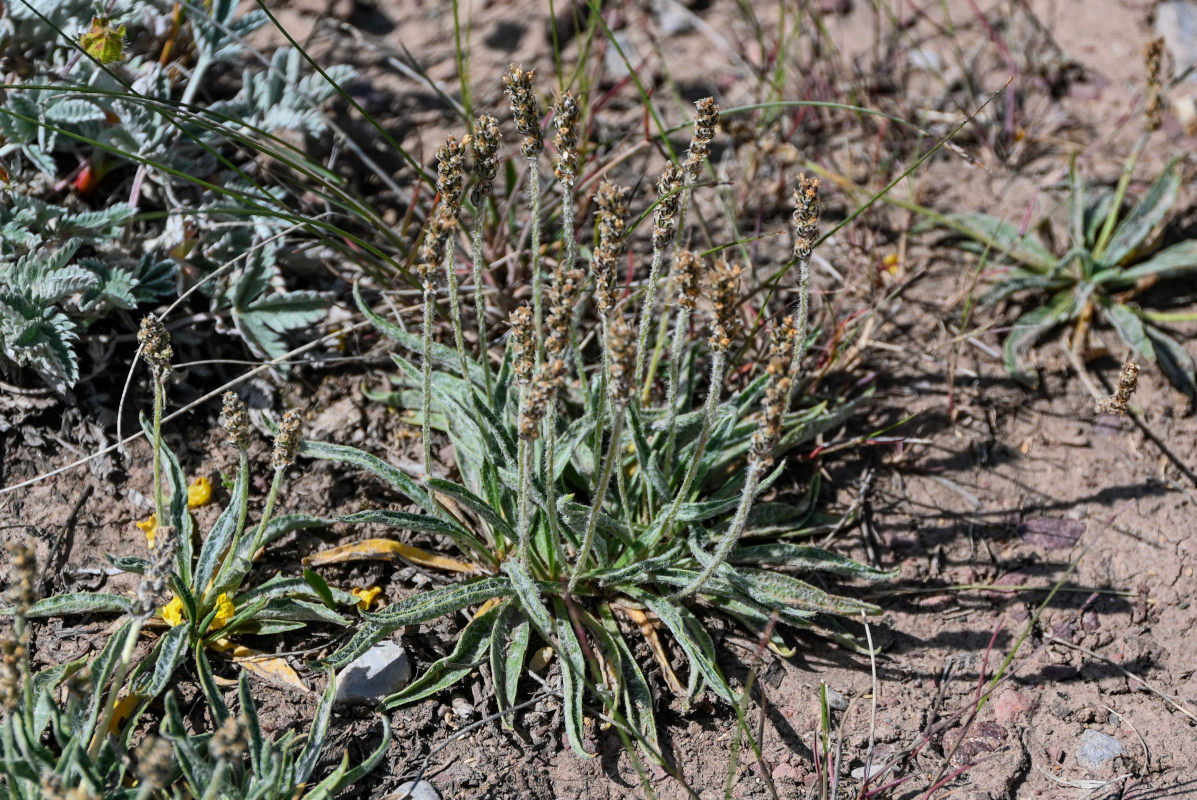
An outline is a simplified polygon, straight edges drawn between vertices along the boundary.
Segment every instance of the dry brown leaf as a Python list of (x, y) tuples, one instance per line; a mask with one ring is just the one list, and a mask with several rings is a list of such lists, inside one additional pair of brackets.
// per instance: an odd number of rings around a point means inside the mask
[(339, 546), (315, 554), (306, 560), (309, 566), (318, 566), (358, 560), (391, 560), (402, 559), (418, 566), (445, 571), (467, 573), (476, 571), (474, 566), (454, 559), (439, 555), (390, 539), (377, 538)]

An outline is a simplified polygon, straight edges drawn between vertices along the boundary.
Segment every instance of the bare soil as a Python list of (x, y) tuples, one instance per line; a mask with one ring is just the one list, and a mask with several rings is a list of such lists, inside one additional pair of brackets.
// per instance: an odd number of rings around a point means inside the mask
[[(762, 657), (732, 629), (719, 635), (721, 666), (736, 685), (760, 671), (748, 719), (761, 744), (761, 759), (742, 749), (730, 781), (733, 798), (794, 797), (819, 796), (820, 684), (835, 692), (839, 796), (856, 796), (865, 763), (896, 765), (870, 788), (894, 783), (894, 797), (947, 796), (982, 799), (1197, 796), (1197, 650), (1187, 638), (1196, 623), (1197, 485), (1177, 465), (1197, 470), (1197, 423), (1188, 404), (1153, 365), (1145, 365), (1136, 399), (1145, 425), (1099, 414), (1059, 343), (1050, 340), (1036, 350), (1042, 381), (1036, 392), (1011, 383), (996, 353), (1015, 309), (979, 309), (962, 334), (961, 302), (973, 291), (977, 260), (931, 235), (911, 235), (912, 215), (880, 205), (840, 232), (819, 250), (816, 307), (827, 330), (869, 308), (876, 314), (843, 366), (849, 376), (876, 375), (878, 391), (867, 411), (823, 444), (846, 442), (884, 428), (890, 440), (863, 444), (794, 470), (823, 469), (825, 508), (860, 511), (860, 523), (839, 533), (830, 545), (858, 558), (902, 569), (898, 582), (870, 592), (886, 613), (867, 625), (880, 654), (875, 661), (822, 639), (798, 639), (794, 658)], [(826, 31), (815, 49), (805, 22), (785, 97), (859, 103), (911, 120), (939, 137), (997, 92), (955, 140), (974, 161), (944, 150), (897, 187), (894, 194), (946, 211), (980, 210), (1018, 222), (1057, 209), (1070, 154), (1079, 153), (1087, 173), (1112, 184), (1137, 133), (1143, 46), (1151, 34), (1150, 4), (1107, 0), (904, 4), (878, 19), (868, 2), (812, 2)], [(394, 740), (386, 764), (348, 796), (383, 797), (422, 767), (444, 798), (618, 798), (643, 796), (636, 773), (614, 732), (593, 728), (590, 761), (571, 753), (551, 699), (521, 711), (514, 731), (473, 721), (494, 710), (485, 676), (477, 674), (457, 690), (474, 715), (445, 696), (393, 712)], [(388, 67), (387, 53), (415, 64), (450, 94), (457, 92), (450, 3), (294, 1), (279, 17), (323, 55), (357, 60), (362, 95), (422, 163), (456, 123), (432, 87)], [(148, 516), (148, 449), (142, 444), (0, 496), (0, 523), (9, 538), (33, 537), (46, 569), (46, 591), (129, 590), (102, 555), (137, 553), (144, 540), (133, 522)], [(719, 151), (744, 219), (784, 230), (789, 182), (804, 158), (857, 182), (859, 194), (826, 179), (828, 227), (903, 170), (933, 141), (854, 114), (797, 111), (785, 131)], [(671, 76), (687, 101), (714, 93), (725, 108), (762, 100), (751, 66), (768, 55), (734, 3), (625, 4), (607, 18), (670, 124), (685, 119), (663, 81)], [(66, 404), (34, 393), (6, 397), (0, 485), (10, 486), (48, 472), (112, 442), (116, 387)], [(290, 403), (307, 410), (315, 437), (353, 443), (402, 462), (417, 442), (400, 417), (363, 398), (361, 385), (379, 386), (383, 358), (352, 372), (294, 375), (282, 398), (264, 395), (265, 405)], [(507, 120), (497, 78), (510, 61), (537, 67), (547, 89), (554, 67), (549, 4), (467, 1), (475, 107)], [(737, 730), (731, 708), (703, 704), (685, 713), (660, 690), (662, 745), (700, 797), (721, 797)], [(376, 485), (328, 464), (310, 464), (290, 475), (283, 509), (325, 514), (395, 501)], [(188, 475), (217, 478), (234, 467), (207, 406), (188, 415), (168, 433)], [(49, 621), (35, 639), (41, 664), (79, 657), (98, 646), (111, 619)], [(426, 586), (430, 577), (409, 567), (371, 563), (344, 571), (344, 585), (379, 585), (392, 601)], [(255, 681), (268, 730), (301, 724), (316, 696)], [(379, 725), (368, 715), (340, 714), (325, 757), (361, 758), (378, 741)], [(600, 134), (646, 126), (634, 85), (611, 78)], [(404, 641), (419, 667), (447, 653), (462, 619), (406, 630)], [(287, 538), (269, 554), (272, 569), (295, 569), (303, 555), (357, 533), (334, 530)], [(1137, 174), (1140, 178), (1194, 143), (1170, 114)], [(1086, 728), (1116, 737), (1124, 755), (1093, 771), (1076, 760)], [(1092, 375), (1112, 383), (1124, 352), (1111, 331), (1095, 332), (1109, 353), (1086, 364)], [(322, 678), (302, 670), (303, 661), (335, 641), (277, 641), (318, 693)], [(754, 266), (762, 280), (784, 261), (787, 238), (757, 245)], [(653, 788), (663, 799), (688, 796), (662, 769), (649, 767)], [(778, 8), (754, 3), (766, 45), (777, 40)], [(556, 27), (567, 63), (577, 56), (578, 37), (564, 20)], [(321, 14), (335, 14), (364, 30), (369, 46), (358, 44)], [(195, 396), (212, 376), (186, 373), (176, 396)], [(1002, 681), (978, 711), (977, 697), (1008, 658)], [(661, 162), (649, 153), (628, 167), (651, 175)], [(185, 673), (177, 692), (196, 696)], [(1197, 355), (1191, 328), (1184, 345)]]

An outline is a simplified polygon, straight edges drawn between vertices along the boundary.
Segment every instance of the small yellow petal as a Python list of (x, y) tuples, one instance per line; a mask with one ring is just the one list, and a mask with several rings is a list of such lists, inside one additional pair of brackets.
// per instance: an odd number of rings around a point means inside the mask
[(150, 548), (156, 547), (157, 526), (158, 528), (156, 514), (153, 514), (145, 520), (134, 523), (137, 527), (144, 531)]
[(183, 601), (177, 596), (172, 599), (168, 605), (161, 609), (161, 615), (164, 621), (173, 627), (182, 624), (185, 620), (183, 612)]
[(212, 488), (210, 480), (206, 477), (199, 477), (189, 486), (187, 491), (188, 503), (188, 508), (196, 508), (205, 505), (211, 501), (212, 495)]
[(361, 611), (369, 610), (378, 596), (383, 592), (380, 587), (374, 586), (367, 588), (353, 588), (350, 593), (359, 598), (357, 606)]
[(235, 606), (226, 593), (221, 593), (218, 597), (216, 602), (217, 610), (216, 615), (211, 625), (211, 629), (215, 630), (223, 627), (232, 619), (236, 612)]
[(115, 735), (123, 724), (130, 716), (142, 699), (137, 693), (132, 693), (115, 701), (113, 713), (109, 725), (109, 732)]

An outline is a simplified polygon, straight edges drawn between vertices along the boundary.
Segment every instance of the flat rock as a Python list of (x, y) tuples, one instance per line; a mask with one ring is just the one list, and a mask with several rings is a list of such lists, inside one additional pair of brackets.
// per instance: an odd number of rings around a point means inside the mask
[(1087, 769), (1094, 770), (1100, 769), (1115, 758), (1123, 755), (1123, 747), (1121, 741), (1116, 738), (1093, 729), (1085, 729), (1079, 737), (1079, 745), (1075, 753), (1078, 764)]
[(409, 682), (411, 675), (411, 666), (405, 650), (400, 644), (392, 641), (383, 641), (374, 645), (336, 675), (335, 702), (349, 704), (376, 704), (386, 697), (400, 690)]
[(387, 800), (441, 800), (440, 796), (430, 783), (426, 781), (410, 782), (410, 781), (400, 785), (395, 793), (388, 795)]

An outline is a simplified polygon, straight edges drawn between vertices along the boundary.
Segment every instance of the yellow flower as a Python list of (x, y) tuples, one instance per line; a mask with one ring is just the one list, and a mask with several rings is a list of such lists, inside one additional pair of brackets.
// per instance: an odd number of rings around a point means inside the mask
[(218, 597), (216, 603), (216, 615), (211, 625), (211, 629), (218, 629), (223, 627), (232, 619), (236, 612), (235, 606), (227, 594), (222, 592)]
[(157, 521), (156, 514), (151, 514), (151, 516), (145, 520), (135, 523), (135, 525), (144, 531), (150, 548), (156, 547), (156, 541), (158, 525)]
[(182, 624), (185, 620), (183, 612), (183, 603), (181, 599), (176, 596), (166, 606), (161, 609), (161, 615), (164, 621), (173, 627)]
[(118, 733), (120, 728), (123, 724), (130, 716), (142, 699), (137, 693), (131, 693), (114, 702), (114, 710), (109, 725), (109, 732), (113, 734)]
[(380, 587), (374, 586), (367, 588), (353, 588), (350, 593), (359, 598), (357, 606), (360, 610), (368, 610), (382, 591)]
[(187, 488), (188, 508), (196, 508), (205, 505), (211, 501), (212, 495), (212, 487), (208, 477), (199, 477)]

